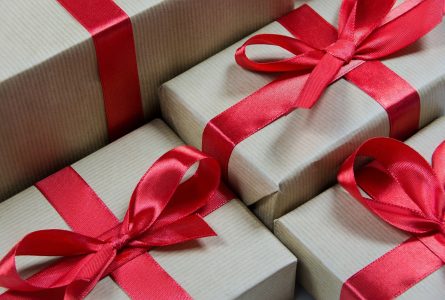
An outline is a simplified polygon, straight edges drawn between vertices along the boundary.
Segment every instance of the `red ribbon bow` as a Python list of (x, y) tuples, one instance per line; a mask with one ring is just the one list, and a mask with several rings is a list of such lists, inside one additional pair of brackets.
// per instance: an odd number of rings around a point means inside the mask
[[(218, 188), (220, 181), (220, 170), (217, 161), (190, 147), (182, 146), (169, 151), (156, 161), (139, 182), (132, 195), (127, 212), (122, 222), (95, 237), (66, 230), (43, 230), (30, 233), (11, 249), (0, 263), (0, 285), (15, 291), (32, 292), (45, 291), (58, 289), (63, 291), (57, 295), (66, 299), (83, 298), (91, 291), (100, 279), (108, 275), (135, 258), (145, 253), (152, 248), (176, 244), (195, 239), (217, 235), (197, 212), (208, 204)], [(63, 256), (61, 260), (28, 279), (22, 279), (18, 273), (15, 258), (22, 255), (45, 256)], [(198, 161), (199, 166), (195, 174), (185, 182), (181, 183), (186, 173)], [(108, 220), (97, 219), (98, 227)]]
[[(369, 94), (387, 111), (391, 127), (390, 136), (401, 139), (408, 136), (417, 130), (419, 124), (420, 108), (419, 96), (412, 86), (377, 60), (388, 56), (416, 41), (441, 23), (443, 11), (443, 0), (408, 0), (391, 10), (396, 0), (344, 0), (340, 9), (338, 31), (308, 6), (304, 5), (278, 20), (294, 37), (272, 34), (262, 34), (251, 37), (237, 50), (235, 57), (238, 64), (250, 70), (262, 72), (283, 72), (287, 73), (252, 94), (212, 119), (204, 129), (202, 149), (219, 160), (226, 177), (229, 158), (235, 146), (245, 139), (279, 118), (299, 108), (310, 108), (315, 104), (329, 84), (343, 76)], [(262, 44), (278, 46), (294, 54), (291, 58), (267, 62), (254, 62), (246, 56), (247, 45)]]
[[(300, 94), (295, 95), (294, 103), (296, 108), (311, 108), (331, 82), (341, 77), (351, 69), (366, 61), (377, 60), (385, 57), (411, 44), (430, 31), (441, 22), (442, 14), (443, 0), (407, 0), (404, 5), (391, 10), (397, 0), (344, 0), (340, 9), (339, 16), (338, 34), (335, 38), (322, 36), (320, 41), (316, 35), (311, 39), (285, 36), (274, 34), (262, 34), (254, 36), (245, 42), (237, 51), (235, 56), (238, 64), (253, 71), (270, 72), (311, 72)], [(246, 47), (255, 44), (264, 44), (278, 46), (296, 55), (290, 58), (271, 62), (256, 62), (249, 59), (246, 55)], [(422, 17), (422, 24), (418, 23), (418, 17)], [(352, 66), (348, 65), (352, 62)]]
[[(369, 210), (386, 222), (399, 229), (413, 236), (409, 239), (362, 270), (357, 273), (346, 282), (342, 291), (342, 299), (368, 299), (372, 298), (389, 299), (396, 297), (415, 284), (445, 264), (445, 141), (438, 147), (433, 156), (432, 168), (425, 159), (413, 149), (399, 141), (387, 138), (373, 138), (363, 144), (346, 160), (339, 173), (338, 178), (340, 183), (349, 193)], [(357, 172), (354, 171), (354, 165), (359, 156), (371, 157), (374, 161)], [(359, 187), (370, 197), (362, 196)]]

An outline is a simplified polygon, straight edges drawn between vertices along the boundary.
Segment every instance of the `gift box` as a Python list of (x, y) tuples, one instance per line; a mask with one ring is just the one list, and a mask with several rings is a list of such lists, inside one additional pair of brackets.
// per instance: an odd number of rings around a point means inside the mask
[(1, 102), (0, 117), (2, 124), (0, 131), (0, 199), (4, 200), (58, 169), (81, 158), (123, 134), (138, 127), (159, 114), (157, 91), (159, 85), (244, 35), (253, 31), (290, 10), (293, 4), (292, 0), (238, 0), (212, 1), (192, 0), (188, 1), (168, 0), (136, 1), (121, 0), (114, 2), (110, 0), (78, 1), (65, 0), (32, 2), (24, 0), (4, 2), (0, 7), (0, 22), (2, 29), (0, 35), (0, 96)]
[[(392, 225), (406, 218), (391, 209), (406, 207), (402, 201), (407, 200), (402, 194), (388, 198), (389, 205), (384, 207), (389, 214), (383, 218), (374, 214), (352, 196), (340, 185), (336, 185), (295, 210), (275, 221), (275, 233), (288, 248), (299, 257), (299, 268), (296, 279), (317, 299), (392, 299), (397, 297), (401, 299), (443, 299), (445, 295), (443, 287), (444, 271), (442, 262), (435, 261), (440, 258), (418, 243), (423, 240), (427, 246), (428, 233), (422, 233), (418, 238)], [(411, 158), (407, 159), (390, 148), (381, 145), (398, 144), (393, 140), (381, 142), (383, 138), (373, 139), (365, 143), (369, 155), (380, 155), (389, 161), (392, 167), (399, 168), (403, 177), (411, 182), (403, 187), (407, 194), (421, 193), (426, 203), (426, 207), (435, 205), (440, 206), (428, 188), (438, 179), (423, 181), (431, 175), (421, 175), (432, 172), (422, 172), (423, 164), (428, 167), (434, 151), (445, 139), (445, 118), (441, 118), (425, 128), (411, 138), (407, 142), (414, 150), (405, 145), (395, 145), (410, 154)], [(399, 192), (399, 186), (385, 180), (385, 177), (371, 172), (370, 183), (374, 183), (388, 193)], [(372, 195), (372, 203), (381, 202), (374, 192), (369, 193), (368, 186), (358, 182), (366, 194)], [(411, 203), (410, 210), (416, 214), (421, 210)], [(355, 295), (351, 297), (349, 288), (355, 289)], [(443, 170), (443, 165), (438, 164), (434, 168)], [(370, 151), (371, 143), (379, 143)], [(411, 193), (408, 186), (412, 187), (417, 192)], [(435, 266), (431, 269), (431, 255)], [(356, 174), (355, 179), (364, 179)], [(426, 224), (417, 219), (418, 224)], [(427, 160), (422, 163), (422, 156)], [(407, 182), (400, 181), (401, 186)], [(420, 212), (417, 216), (424, 217)], [(436, 162), (441, 157), (436, 156)], [(404, 216), (408, 218), (409, 212)]]
[[(235, 44), (164, 84), (160, 89), (161, 109), (164, 118), (182, 139), (219, 159), (227, 168), (228, 180), (240, 197), (268, 226), (272, 226), (272, 221), (313, 197), (334, 182), (338, 167), (359, 143), (372, 136), (396, 136), (404, 138), (443, 113), (444, 86), (445, 26), (439, 21), (442, 17), (442, 3), (427, 1), (413, 8), (415, 1), (409, 1), (391, 11), (374, 32), (369, 37), (377, 40), (368, 48), (361, 46), (353, 52), (355, 45), (336, 41), (338, 16), (341, 2), (316, 0), (302, 6), (260, 30), (254, 35)], [(363, 54), (374, 49), (405, 45), (400, 38), (411, 35), (400, 32), (415, 28), (428, 28), (432, 30), (412, 44), (394, 54), (380, 58)], [(408, 26), (419, 10), (424, 14), (426, 9), (439, 26), (424, 25)], [(382, 15), (382, 11), (372, 12), (393, 3), (384, 0), (380, 6), (360, 9), (360, 18), (367, 19), (362, 24), (372, 19), (366, 17)], [(399, 19), (391, 24), (399, 28), (392, 33), (393, 28), (386, 30), (389, 20), (397, 15)], [(316, 104), (307, 102), (319, 93), (323, 94)], [(334, 81), (323, 93), (319, 87)], [(356, 5), (370, 5), (370, 2), (358, 0)], [(379, 40), (375, 39), (386, 29), (385, 36)], [(331, 63), (325, 71), (326, 59)], [(284, 53), (277, 45), (291, 52)], [(435, 7), (424, 8), (432, 3)], [(324, 47), (333, 40), (332, 46)]]
[[(191, 236), (187, 231), (203, 224), (187, 224), (168, 229), (158, 224), (180, 214), (179, 211), (206, 195), (201, 192), (219, 184), (219, 169), (216, 160), (203, 166), (201, 175), (197, 175), (204, 160), (211, 159), (190, 147), (178, 147), (183, 143), (161, 120), (155, 120), (148, 124), (68, 167), (54, 174), (6, 201), (0, 204), (1, 242), (0, 251), (3, 257), (22, 236), (36, 230), (52, 228), (63, 229), (80, 233), (106, 227), (113, 215), (124, 222), (119, 225), (121, 232), (111, 245), (126, 245), (114, 260), (118, 263), (123, 256), (124, 260), (112, 274), (114, 281), (108, 276), (99, 281), (89, 294), (89, 298), (106, 299), (136, 298), (141, 299), (186, 299), (190, 297), (197, 299), (287, 299), (293, 298), (296, 259), (254, 216), (243, 204), (222, 187), (223, 192), (216, 192), (211, 200), (192, 217), (205, 221), (208, 225), (204, 226), (204, 233), (214, 231), (215, 236), (206, 237), (202, 234), (193, 233), (193, 241), (167, 246), (162, 244), (175, 237)], [(170, 205), (162, 211), (164, 217), (148, 229), (161, 234), (156, 237), (143, 238), (144, 234), (132, 234), (140, 241), (147, 240), (153, 245), (158, 245), (147, 253), (145, 249), (134, 260), (124, 261), (139, 245), (134, 241), (121, 240), (129, 234), (121, 233), (128, 215), (133, 214), (130, 228), (142, 228), (135, 220), (143, 221), (155, 213), (145, 207), (161, 207), (158, 201), (156, 205), (149, 204), (169, 193), (177, 172), (185, 165), (194, 167), (196, 155), (200, 164), (194, 176), (184, 172), (190, 178), (177, 187), (168, 205), (176, 201), (176, 211)], [(65, 239), (69, 238), (64, 230), (64, 238), (39, 239), (37, 245), (53, 244), (56, 249), (63, 249)], [(26, 257), (18, 261), (25, 271), (38, 262), (44, 263), (34, 257)], [(5, 285), (5, 260), (1, 268), (0, 284)], [(179, 160), (171, 153), (176, 151), (186, 157)], [(49, 276), (44, 282), (50, 282), (53, 277)], [(65, 278), (70, 276), (68, 271), (63, 273)], [(195, 179), (194, 185), (185, 185)], [(32, 251), (20, 248), (18, 252)], [(76, 250), (81, 246), (69, 245)], [(144, 174), (151, 165), (151, 171)], [(26, 242), (24, 248), (32, 243)], [(125, 214), (130, 204), (129, 213)]]

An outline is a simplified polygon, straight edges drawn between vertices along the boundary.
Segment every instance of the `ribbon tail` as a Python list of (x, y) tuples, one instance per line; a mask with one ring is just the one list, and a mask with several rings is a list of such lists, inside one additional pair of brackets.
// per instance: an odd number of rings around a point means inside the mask
[[(340, 300), (375, 299), (388, 300), (396, 298), (412, 286), (431, 274), (443, 266), (442, 260), (428, 249), (425, 245), (416, 238), (411, 238), (356, 273), (345, 282), (341, 291)], [(385, 281), (382, 285), (382, 277)]]
[[(63, 287), (71, 283), (77, 275), (77, 271), (82, 266), (82, 260), (85, 256), (95, 252), (98, 248), (101, 242), (93, 238), (68, 231), (62, 230), (43, 230), (33, 232), (25, 236), (7, 255), (0, 263), (0, 286), (21, 291), (36, 291), (51, 288), (56, 288)], [(67, 257), (69, 261), (73, 261), (76, 267), (70, 269), (65, 272), (53, 273), (50, 279), (38, 282), (34, 282), (29, 279), (22, 279), (16, 265), (16, 256), (47, 256), (49, 257), (62, 256)]]
[(312, 108), (314, 104), (318, 101), (324, 91), (333, 80), (335, 80), (337, 74), (345, 62), (329, 54), (326, 55), (324, 55), (320, 62), (313, 70), (309, 76), (306, 83), (303, 88), (294, 106), (300, 108), (304, 108), (308, 109)]
[(78, 277), (82, 279), (73, 281), (72, 283), (68, 285), (65, 291), (64, 300), (69, 300), (84, 299), (93, 289), (99, 281), (103, 278), (108, 275), (107, 271), (109, 266), (112, 264), (116, 257), (117, 253), (115, 249), (110, 246), (106, 246), (106, 247), (92, 256), (88, 263), (90, 267), (86, 268), (82, 268), (78, 276)]
[(152, 258), (149, 254), (142, 254), (120, 267), (112, 273), (112, 277), (117, 284), (122, 288), (131, 299), (136, 300), (142, 300), (151, 299), (164, 300), (175, 299), (188, 300), (193, 298)]

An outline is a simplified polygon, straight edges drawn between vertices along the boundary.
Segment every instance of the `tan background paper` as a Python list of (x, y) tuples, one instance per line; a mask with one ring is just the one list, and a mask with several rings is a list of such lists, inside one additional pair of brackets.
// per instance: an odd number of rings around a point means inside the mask
[[(386, 113), (378, 103), (358, 88), (342, 79), (329, 87), (316, 106), (310, 110), (298, 110), (276, 121), (239, 144), (233, 153), (229, 165), (229, 177), (232, 185), (246, 203), (253, 206), (254, 211), (267, 225), (272, 226), (273, 220), (308, 200), (333, 183), (338, 166), (351, 151), (362, 141), (369, 137), (389, 134), (389, 127)], [(162, 113), (165, 119), (185, 141), (197, 147), (201, 146), (202, 132), (209, 120), (274, 79), (271, 75), (250, 72), (237, 65), (234, 59), (235, 50), (242, 44), (243, 40), (226, 49), (163, 85), (160, 92)], [(382, 62), (409, 82), (419, 91), (421, 98), (421, 127), (444, 113), (445, 85), (445, 26), (443, 22), (439, 27), (418, 42), (397, 55)], [(314, 0), (307, 3), (332, 24), (336, 24), (336, 18), (341, 1)], [(253, 57), (281, 57), (286, 55), (272, 47), (262, 46), (249, 49)], [(280, 24), (274, 22), (256, 33), (274, 33), (290, 35)]]
[[(106, 127), (101, 88), (98, 76), (94, 46), (88, 32), (72, 18), (56, 0), (41, 0), (37, 1), (21, 0), (10, 1), (2, 0), (0, 6), (0, 117), (0, 201), (30, 185), (35, 181), (103, 146), (107, 140)], [(157, 89), (161, 83), (169, 79), (248, 33), (269, 22), (292, 8), (293, 0), (116, 0), (117, 4), (131, 17), (135, 35), (137, 58), (145, 117), (148, 121), (158, 114)]]
[[(294, 291), (296, 259), (252, 214), (239, 200), (233, 200), (205, 218), (211, 227), (217, 232), (218, 236), (202, 239), (198, 241), (152, 251), (150, 253), (163, 268), (195, 299), (291, 299)], [(156, 120), (125, 137), (74, 164), (73, 168), (81, 175), (118, 218), (122, 219), (126, 211), (131, 194), (138, 181), (155, 160), (167, 151), (183, 143), (161, 120)], [(0, 204), (0, 254), (1, 258), (24, 234), (40, 229), (59, 228), (68, 229), (67, 225), (36, 188), (32, 187)], [(119, 299), (126, 298), (124, 293), (109, 277), (100, 282), (88, 298), (95, 299)], [(22, 263), (26, 265), (34, 260), (28, 260)]]
[[(407, 239), (408, 235), (387, 224), (372, 214), (338, 185), (318, 196), (299, 208), (277, 220), (275, 224), (275, 234), (299, 257), (298, 280), (316, 299), (338, 299), (342, 285), (348, 278)], [(406, 142), (418, 151), (429, 161), (434, 150), (445, 138), (445, 118), (441, 118), (427, 127)], [(443, 286), (445, 279), (445, 268), (441, 268), (406, 292), (398, 298), (403, 299), (445, 299), (445, 292)]]

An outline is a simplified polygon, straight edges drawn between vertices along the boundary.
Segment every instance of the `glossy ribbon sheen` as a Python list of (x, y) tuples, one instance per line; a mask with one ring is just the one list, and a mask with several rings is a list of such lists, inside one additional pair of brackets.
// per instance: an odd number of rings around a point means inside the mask
[[(74, 231), (53, 229), (33, 232), (25, 236), (0, 262), (0, 286), (11, 289), (0, 297), (6, 299), (75, 299), (84, 298), (103, 277), (110, 275), (132, 299), (189, 299), (190, 297), (156, 262), (147, 252), (151, 248), (171, 245), (204, 237), (216, 235), (202, 217), (217, 209), (232, 199), (232, 195), (220, 185), (220, 170), (217, 161), (190, 147), (182, 146), (169, 151), (156, 161), (139, 182), (132, 195), (128, 210), (122, 222), (117, 219), (82, 178), (70, 167), (64, 169), (38, 183), (37, 187)], [(48, 256), (62, 256), (58, 261), (27, 279), (21, 279), (16, 267), (16, 257), (21, 255)], [(195, 174), (185, 182), (180, 183), (187, 171), (198, 161), (199, 166)]]
[[(344, 0), (340, 10), (338, 31), (308, 6), (304, 5), (278, 20), (294, 37), (271, 34), (262, 34), (251, 37), (236, 51), (236, 61), (242, 66), (253, 71), (286, 73), (212, 119), (204, 129), (202, 147), (203, 151), (218, 159), (226, 177), (230, 156), (235, 146), (245, 139), (276, 120), (299, 108), (312, 108), (329, 84), (344, 76), (348, 80), (358, 86), (376, 100), (388, 113), (391, 128), (390, 137), (405, 138), (418, 129), (420, 113), (420, 97), (412, 86), (377, 60), (385, 57), (411, 44), (430, 31), (442, 21), (443, 0), (408, 0), (391, 10), (396, 0)], [(278, 46), (296, 55), (283, 60), (268, 62), (254, 62), (245, 55), (246, 47), (255, 44), (264, 44)]]
[(95, 45), (99, 74), (102, 87), (103, 97), (109, 137), (112, 140), (117, 139), (143, 123), (143, 110), (142, 106), (134, 40), (132, 25), (129, 17), (122, 9), (111, 0), (57, 0), (91, 35)]
[[(445, 265), (445, 141), (438, 147), (433, 156), (433, 167), (419, 154), (407, 145), (389, 138), (374, 138), (364, 143), (346, 160), (339, 173), (338, 178), (339, 182), (349, 193), (369, 210), (389, 224), (413, 236), (355, 274), (344, 283), (341, 292), (341, 299), (393, 299), (441, 267)], [(373, 158), (372, 162), (357, 172), (353, 170), (355, 162), (359, 156)], [(362, 196), (359, 186), (369, 197)]]

